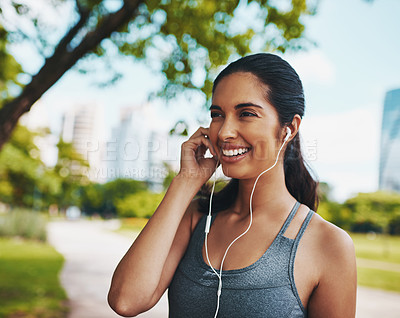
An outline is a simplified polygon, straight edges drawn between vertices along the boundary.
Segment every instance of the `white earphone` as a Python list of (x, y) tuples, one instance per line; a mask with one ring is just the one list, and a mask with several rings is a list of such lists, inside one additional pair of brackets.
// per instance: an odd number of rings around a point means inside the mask
[[(213, 318), (216, 318), (218, 314), (220, 301), (220, 297), (222, 293), (222, 276), (223, 264), (225, 260), (227, 254), (231, 246), (239, 239), (243, 236), (250, 230), (253, 221), (252, 200), (253, 196), (256, 185), (260, 177), (265, 173), (272, 169), (277, 164), (280, 153), (283, 148), (285, 144), (289, 139), (291, 135), (291, 129), (287, 126), (286, 131), (287, 133), (281, 146), (279, 150), (275, 161), (273, 165), (259, 174), (255, 181), (251, 192), (250, 199), (250, 220), (249, 225), (246, 230), (232, 241), (227, 248), (222, 259), (219, 272), (213, 267), (209, 258), (208, 251), (208, 246), (207, 242), (208, 234), (210, 230), (212, 216), (211, 215), (212, 203), (212, 199), (214, 192), (216, 179), (216, 175), (214, 172), (214, 177), (213, 184), (210, 196), (209, 207), (209, 212), (207, 216), (205, 228), (205, 252), (208, 264), (219, 280), (218, 288), (217, 293), (217, 305), (215, 314)], [(217, 161), (216, 168), (219, 162)]]
[(286, 131), (287, 133), (284, 140), (284, 143), (287, 142), (288, 138), (289, 139), (291, 135), (291, 129), (288, 127), (286, 127)]

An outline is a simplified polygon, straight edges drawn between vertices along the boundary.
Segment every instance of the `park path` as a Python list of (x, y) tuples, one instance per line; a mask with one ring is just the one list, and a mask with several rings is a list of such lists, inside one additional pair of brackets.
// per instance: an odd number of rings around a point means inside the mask
[[(61, 282), (65, 289), (69, 298), (71, 308), (69, 318), (106, 318), (119, 317), (109, 308), (106, 298), (112, 274), (117, 264), (131, 244), (133, 239), (111, 232), (118, 227), (118, 221), (59, 221), (49, 223), (48, 228), (49, 241), (66, 259), (61, 275)], [(359, 287), (357, 301), (357, 318), (374, 318), (378, 317), (393, 318), (400, 318), (400, 294), (361, 287)], [(160, 302), (150, 311), (138, 316), (142, 318), (159, 318), (168, 316), (167, 297), (164, 295)]]
[[(49, 241), (65, 258), (64, 268), (61, 273), (61, 283), (65, 289), (69, 298), (70, 312), (68, 318), (102, 318), (121, 317), (112, 311), (107, 302), (107, 295), (113, 272), (119, 261), (126, 252), (131, 244), (133, 239), (111, 232), (112, 229), (118, 228), (116, 221), (59, 221), (49, 223), (48, 228)], [(167, 316), (167, 299), (165, 294), (157, 306), (148, 312), (137, 317), (146, 318), (163, 318)]]

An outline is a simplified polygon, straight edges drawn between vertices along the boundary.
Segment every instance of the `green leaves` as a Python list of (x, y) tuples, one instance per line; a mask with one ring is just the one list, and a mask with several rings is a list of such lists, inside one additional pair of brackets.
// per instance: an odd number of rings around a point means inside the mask
[[(148, 0), (141, 5), (137, 15), (129, 24), (129, 31), (112, 37), (114, 43), (122, 54), (131, 55), (144, 60), (157, 72), (162, 72), (165, 76), (165, 83), (159, 95), (167, 99), (173, 98), (182, 91), (186, 89), (200, 89), (209, 98), (211, 94), (211, 84), (219, 66), (226, 64), (234, 56), (242, 56), (250, 53), (252, 45), (257, 38), (257, 46), (263, 50), (278, 50), (283, 52), (288, 49), (297, 49), (305, 43), (297, 41), (303, 35), (304, 25), (300, 22), (303, 16), (312, 14), (313, 8), (309, 9), (305, 0), (292, 0), (288, 10), (279, 9), (270, 5), (268, 1), (256, 0), (251, 1), (225, 0), (220, 1), (208, 0), (176, 0), (164, 1)], [(254, 21), (249, 18), (245, 21), (246, 12), (253, 12), (257, 8)], [(194, 74), (201, 72), (207, 75), (201, 80), (195, 79)]]

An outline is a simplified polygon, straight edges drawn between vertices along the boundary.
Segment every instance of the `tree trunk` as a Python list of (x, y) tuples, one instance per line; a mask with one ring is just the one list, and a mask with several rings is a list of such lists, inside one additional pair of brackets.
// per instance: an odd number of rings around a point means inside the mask
[(100, 44), (102, 40), (108, 37), (128, 22), (134, 15), (139, 4), (145, 0), (124, 0), (124, 4), (122, 8), (116, 12), (104, 17), (102, 23), (98, 25), (96, 29), (86, 34), (78, 46), (72, 50), (68, 50), (70, 42), (85, 24), (90, 12), (83, 12), (79, 21), (66, 35), (61, 41), (50, 58), (46, 59), (45, 63), (38, 73), (34, 76), (29, 84), (24, 87), (20, 95), (13, 100), (5, 104), (0, 111), (0, 150), (9, 138), (19, 119), (24, 113), (29, 111), (34, 103), (53, 85), (80, 59), (88, 53), (92, 51)]

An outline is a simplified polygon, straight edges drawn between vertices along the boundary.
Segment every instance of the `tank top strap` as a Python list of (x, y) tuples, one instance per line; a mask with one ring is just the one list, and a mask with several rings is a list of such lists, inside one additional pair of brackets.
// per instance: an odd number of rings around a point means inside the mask
[(299, 230), (294, 241), (290, 255), (289, 264), (289, 278), (291, 282), (292, 290), (294, 294), (297, 299), (299, 305), (306, 316), (307, 316), (307, 311), (304, 307), (301, 300), (299, 295), (295, 284), (294, 273), (294, 266), (295, 258), (297, 250), (300, 240), (304, 233), (314, 213), (315, 212), (310, 209)]
[(278, 236), (284, 235), (285, 232), (288, 227), (293, 219), (300, 205), (300, 204), (297, 200), (296, 202), (288, 216), (283, 225), (281, 229), (278, 234)]

